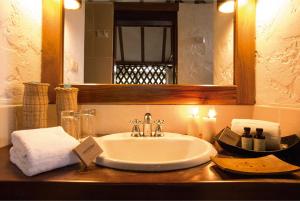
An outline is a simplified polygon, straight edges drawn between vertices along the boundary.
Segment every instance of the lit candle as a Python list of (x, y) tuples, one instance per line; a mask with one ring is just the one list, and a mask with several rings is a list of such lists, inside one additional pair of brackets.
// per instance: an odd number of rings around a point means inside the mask
[(208, 113), (208, 117), (203, 117), (203, 123), (202, 138), (205, 140), (209, 142), (212, 142), (214, 137), (216, 133), (216, 111), (214, 109), (210, 109)]
[(200, 137), (200, 127), (199, 122), (200, 124), (199, 113), (199, 108), (197, 107), (193, 107), (195, 108), (192, 108), (188, 121), (187, 130), (187, 134), (190, 135), (197, 137)]

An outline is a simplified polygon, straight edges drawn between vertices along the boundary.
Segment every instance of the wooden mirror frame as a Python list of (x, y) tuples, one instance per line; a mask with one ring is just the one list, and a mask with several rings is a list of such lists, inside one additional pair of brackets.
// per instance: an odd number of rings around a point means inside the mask
[[(237, 0), (234, 24), (234, 85), (230, 86), (184, 85), (125, 85), (99, 84), (91, 85), (87, 84), (73, 86), (79, 88), (79, 94), (78, 99), (79, 103), (116, 104), (198, 104), (213, 104), (226, 105), (231, 104), (250, 105), (255, 104), (255, 28), (256, 0), (248, 0), (246, 4), (239, 5)], [(54, 88), (63, 83), (63, 49), (64, 17), (63, 0), (43, 0), (42, 50), (42, 61), (41, 82), (50, 83), (49, 94), (50, 103), (55, 103), (55, 93)]]

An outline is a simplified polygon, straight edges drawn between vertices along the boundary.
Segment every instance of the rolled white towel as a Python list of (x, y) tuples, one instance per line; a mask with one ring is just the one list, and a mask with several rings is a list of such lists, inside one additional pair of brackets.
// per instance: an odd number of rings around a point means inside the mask
[(255, 133), (256, 132), (256, 128), (262, 128), (264, 129), (264, 133), (266, 137), (266, 149), (269, 150), (280, 149), (280, 139), (281, 141), (280, 134), (281, 136), (280, 129), (280, 124), (278, 123), (268, 121), (249, 119), (233, 119), (231, 123), (231, 130), (241, 135), (242, 135), (244, 131), (244, 127), (250, 127), (251, 129), (251, 133)]
[(28, 130), (16, 131), (12, 133), (12, 141), (13, 147), (10, 151), (10, 160), (20, 168), (25, 175), (31, 176), (47, 171), (62, 167), (73, 164), (79, 162), (78, 158), (76, 156), (72, 151), (79, 143), (77, 140), (65, 132), (62, 127), (54, 127), (52, 128), (48, 128)]

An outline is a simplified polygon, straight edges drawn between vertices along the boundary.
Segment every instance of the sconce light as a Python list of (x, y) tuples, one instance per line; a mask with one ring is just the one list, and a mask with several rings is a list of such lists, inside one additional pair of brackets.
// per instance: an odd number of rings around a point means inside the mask
[(233, 13), (235, 9), (235, 1), (233, 0), (218, 0), (217, 3), (218, 11), (224, 13)]
[(75, 10), (80, 8), (81, 6), (81, 2), (82, 4), (81, 0), (64, 0), (64, 8), (66, 9)]

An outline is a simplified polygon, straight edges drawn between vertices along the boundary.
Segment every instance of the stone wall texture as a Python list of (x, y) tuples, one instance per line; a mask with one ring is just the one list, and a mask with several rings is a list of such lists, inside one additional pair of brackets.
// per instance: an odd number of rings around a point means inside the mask
[(257, 30), (256, 37), (257, 55), (256, 74), (257, 104), (270, 105), (276, 105), (296, 107), (300, 107), (300, 0), (259, 0), (257, 3), (257, 17), (256, 26)]
[(0, 67), (1, 71), (0, 76), (0, 104), (14, 104), (21, 103), (23, 90), (23, 82), (28, 81), (40, 81), (41, 63), (41, 16), (42, 12), (41, 5), (41, 0), (0, 0)]

